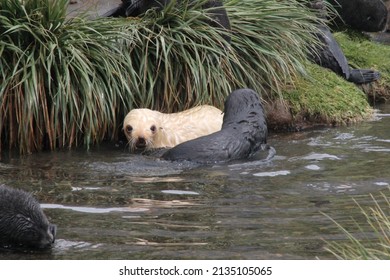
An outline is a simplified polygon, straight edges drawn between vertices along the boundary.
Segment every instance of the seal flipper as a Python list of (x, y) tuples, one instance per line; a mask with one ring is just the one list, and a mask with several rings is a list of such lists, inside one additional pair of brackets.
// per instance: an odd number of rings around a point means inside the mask
[(321, 42), (322, 42), (322, 46), (317, 48), (317, 55), (311, 54), (309, 57), (312, 61), (323, 67), (327, 68), (331, 70), (337, 74), (343, 77), (347, 80), (356, 84), (363, 84), (372, 82), (380, 78), (380, 73), (376, 71), (368, 69), (351, 69), (348, 64), (348, 62), (340, 46), (335, 39), (327, 26), (318, 26), (320, 31), (317, 35)]
[(368, 69), (351, 69), (350, 72), (350, 74), (347, 80), (354, 83), (359, 84), (361, 84), (370, 83), (379, 79), (380, 77), (380, 73), (377, 71), (372, 70)]
[(321, 33), (317, 35), (319, 35), (321, 41), (325, 44), (321, 54), (321, 60), (322, 60), (320, 65), (324, 67), (332, 70), (332, 71), (348, 80), (350, 75), (350, 68), (348, 64), (347, 60), (340, 46), (335, 39), (329, 28), (324, 26), (320, 26)]

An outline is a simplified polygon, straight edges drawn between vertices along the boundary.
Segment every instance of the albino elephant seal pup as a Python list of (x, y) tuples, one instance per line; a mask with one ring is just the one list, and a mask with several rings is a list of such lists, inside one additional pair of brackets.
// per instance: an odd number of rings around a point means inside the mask
[(0, 185), (0, 246), (7, 248), (20, 247), (26, 247), (39, 249), (43, 249), (49, 247), (54, 242), (56, 233), (56, 226), (49, 223), (38, 202), (32, 195), (24, 191), (7, 187), (3, 185)]
[(170, 148), (189, 140), (212, 133), (221, 129), (223, 117), (222, 111), (212, 106), (206, 105), (202, 105), (178, 113), (166, 114), (156, 111), (148, 109), (134, 109), (129, 112), (125, 118), (123, 126), (124, 132), (128, 140), (131, 150), (148, 150), (158, 148)]
[(251, 157), (262, 148), (262, 144), (266, 144), (267, 136), (267, 126), (261, 102), (257, 93), (250, 89), (239, 89), (231, 93), (226, 99), (224, 113), (222, 129), (212, 134), (189, 141), (183, 143), (169, 150), (162, 155), (162, 159), (175, 161), (178, 160), (184, 160), (202, 163), (210, 163), (225, 162), (233, 160), (246, 159)]

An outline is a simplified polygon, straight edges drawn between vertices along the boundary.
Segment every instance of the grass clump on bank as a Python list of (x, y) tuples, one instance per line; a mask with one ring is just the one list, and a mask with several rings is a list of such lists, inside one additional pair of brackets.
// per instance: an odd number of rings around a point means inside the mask
[(313, 44), (314, 18), (305, 7), (295, 1), (251, 0), (227, 0), (225, 4), (232, 26), (231, 45), (222, 42), (223, 31), (208, 27), (205, 21), (209, 17), (199, 6), (190, 8), (172, 5), (160, 12), (148, 11), (144, 17), (123, 19), (101, 18), (90, 20), (86, 18), (66, 18), (67, 0), (0, 0), (0, 149), (17, 147), (21, 153), (28, 153), (46, 148), (52, 149), (98, 143), (104, 139), (117, 137), (121, 127), (123, 116), (134, 107), (143, 106), (168, 112), (183, 109), (199, 103), (207, 103), (221, 106), (227, 94), (233, 89), (241, 87), (250, 87), (263, 94), (278, 94), (281, 85), (292, 78), (298, 70), (302, 72), (307, 48)]
[[(282, 96), (287, 117), (281, 118), (278, 123), (277, 117), (271, 116), (270, 121), (271, 126), (277, 129), (286, 127), (294, 129), (318, 124), (323, 125), (330, 125), (328, 124), (341, 125), (348, 124), (368, 119), (372, 116), (373, 111), (370, 104), (390, 100), (390, 65), (388, 62), (390, 55), (390, 49), (389, 45), (382, 44), (371, 41), (364, 35), (360, 33), (351, 31), (334, 33), (334, 35), (340, 45), (352, 68), (374, 69), (380, 71), (381, 77), (377, 82), (364, 85), (356, 85), (347, 81), (328, 70), (313, 64), (309, 64), (306, 68), (308, 74), (297, 77), (293, 86), (288, 86), (284, 88)], [(273, 99), (271, 103), (276, 101)]]
[(29, 153), (35, 150), (39, 150), (46, 146), (51, 149), (67, 146), (75, 146), (82, 142), (89, 144), (103, 139), (109, 130), (116, 130), (114, 124), (121, 121), (116, 117), (120, 111), (132, 104), (133, 97), (126, 93), (130, 91), (129, 85), (124, 83), (129, 67), (124, 60), (116, 59), (122, 50), (117, 46), (118, 32), (107, 22), (88, 21), (81, 19), (66, 21), (67, 0), (33, 0), (25, 1), (11, 0), (0, 0), (0, 121), (0, 148), (6, 145), (10, 148), (17, 146), (22, 153)]
[(390, 99), (390, 65), (388, 61), (390, 54), (390, 49), (389, 45), (379, 43), (371, 41), (365, 36), (359, 33), (350, 31), (348, 32), (338, 32), (334, 34), (351, 66), (355, 68), (369, 68), (378, 70), (381, 74), (381, 79), (377, 82), (369, 85), (361, 86), (362, 90), (367, 94), (371, 102), (382, 102)]
[[(343, 242), (337, 241), (327, 241), (327, 245), (326, 250), (333, 254), (337, 259), (356, 260), (364, 259), (367, 260), (371, 260), (390, 259), (390, 202), (389, 197), (385, 194), (381, 192), (381, 197), (377, 198), (371, 195), (373, 206), (368, 208), (362, 206), (356, 203), (360, 210), (366, 223), (364, 231), (361, 224), (355, 223), (357, 227), (358, 231), (356, 234), (351, 233), (336, 221), (332, 219), (344, 234), (347, 236), (348, 240)], [(370, 232), (364, 235), (364, 232), (367, 232), (367, 226)]]
[(297, 77), (293, 86), (286, 87), (283, 93), (283, 98), (285, 102), (289, 106), (291, 113), (291, 121), (294, 127), (298, 127), (308, 125), (343, 125), (352, 123), (367, 119), (372, 115), (373, 111), (368, 102), (365, 94), (354, 84), (347, 81), (333, 72), (314, 64), (309, 63), (306, 67), (308, 74)]

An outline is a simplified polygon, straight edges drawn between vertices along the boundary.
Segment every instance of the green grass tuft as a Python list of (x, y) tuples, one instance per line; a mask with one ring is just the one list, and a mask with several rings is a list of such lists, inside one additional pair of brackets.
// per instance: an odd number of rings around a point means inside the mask
[(377, 82), (371, 85), (362, 87), (363, 91), (367, 94), (371, 102), (373, 103), (377, 101), (386, 101), (390, 99), (390, 65), (387, 60), (390, 56), (390, 47), (387, 45), (371, 41), (364, 35), (354, 32), (336, 32), (335, 36), (341, 47), (351, 66), (355, 68), (365, 68), (378, 70), (381, 74), (381, 79)]
[(333, 254), (337, 259), (358, 260), (362, 259), (371, 260), (390, 259), (390, 201), (388, 195), (381, 193), (381, 197), (377, 197), (371, 196), (373, 206), (367, 208), (362, 206), (355, 201), (357, 205), (360, 209), (366, 224), (364, 225), (365, 229), (362, 229), (363, 225), (355, 222), (358, 232), (356, 233), (352, 233), (337, 222), (328, 216), (339, 228), (343, 233), (347, 236), (348, 240), (343, 242), (337, 241), (326, 241), (327, 245), (326, 250)]
[(293, 116), (297, 119), (303, 119), (314, 124), (333, 124), (335, 125), (348, 124), (366, 119), (372, 115), (372, 110), (367, 100), (366, 96), (355, 84), (348, 82), (344, 79), (331, 71), (314, 64), (307, 64), (308, 75), (303, 75), (297, 78), (295, 82), (294, 87), (286, 89), (283, 95), (284, 100), (290, 105)]

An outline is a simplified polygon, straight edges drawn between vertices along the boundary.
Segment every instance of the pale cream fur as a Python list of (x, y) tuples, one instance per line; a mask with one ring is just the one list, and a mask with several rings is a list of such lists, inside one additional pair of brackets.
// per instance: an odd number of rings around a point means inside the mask
[[(132, 109), (127, 115), (124, 120), (123, 128), (131, 149), (135, 149), (140, 140), (145, 139), (145, 149), (173, 147), (183, 142), (216, 132), (220, 130), (223, 122), (223, 115), (222, 111), (212, 106), (206, 105), (202, 105), (178, 113), (166, 114), (156, 111), (148, 109)], [(155, 128), (153, 132), (153, 127)]]

